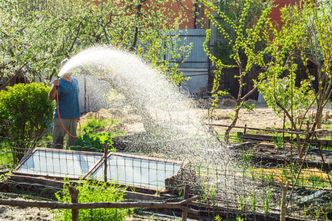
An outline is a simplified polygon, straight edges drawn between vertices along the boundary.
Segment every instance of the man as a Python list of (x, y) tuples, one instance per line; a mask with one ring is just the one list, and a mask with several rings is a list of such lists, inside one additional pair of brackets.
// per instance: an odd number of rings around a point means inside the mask
[(53, 141), (53, 147), (58, 148), (62, 148), (64, 141), (64, 137), (67, 133), (68, 137), (67, 147), (73, 145), (77, 135), (76, 134), (77, 124), (80, 118), (79, 97), (79, 90), (78, 83), (77, 79), (73, 78), (69, 72), (61, 78), (53, 82), (53, 85), (49, 93), (49, 98), (52, 100), (56, 100), (56, 107), (54, 113)]

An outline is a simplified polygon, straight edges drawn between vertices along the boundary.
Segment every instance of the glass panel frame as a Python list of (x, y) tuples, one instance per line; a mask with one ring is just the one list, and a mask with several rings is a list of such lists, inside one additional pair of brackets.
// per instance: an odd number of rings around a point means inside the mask
[[(27, 175), (33, 177), (41, 177), (61, 179), (68, 178), (73, 180), (84, 179), (92, 179), (104, 181), (104, 155), (103, 153), (46, 148), (35, 148), (26, 155), (12, 173), (18, 175)], [(178, 175), (182, 170), (183, 166), (183, 162), (150, 157), (121, 153), (109, 153), (107, 156), (107, 178), (108, 182), (116, 182), (121, 185), (141, 189), (156, 191), (162, 191), (166, 190), (165, 180)]]
[(13, 174), (18, 174), (25, 175), (46, 177), (55, 178), (63, 178), (78, 179), (82, 178), (96, 165), (102, 160), (103, 155), (102, 153), (94, 152), (76, 151), (59, 149), (45, 148), (36, 148), (26, 155), (15, 169)]
[[(183, 162), (150, 157), (142, 156), (120, 153), (110, 153), (107, 158), (108, 159), (107, 166), (107, 178), (108, 182), (116, 182), (121, 185), (122, 185), (144, 189), (162, 191), (166, 189), (165, 180), (178, 175), (183, 167)], [(102, 161), (93, 169), (89, 172), (85, 178), (89, 178), (104, 181), (104, 162)]]

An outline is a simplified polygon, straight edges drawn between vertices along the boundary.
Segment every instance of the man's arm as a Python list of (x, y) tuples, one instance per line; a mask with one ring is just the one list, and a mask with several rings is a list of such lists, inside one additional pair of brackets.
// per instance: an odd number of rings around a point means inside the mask
[(55, 80), (53, 83), (52, 87), (48, 95), (50, 100), (54, 100), (56, 99), (56, 95), (58, 91), (59, 81), (60, 80)]

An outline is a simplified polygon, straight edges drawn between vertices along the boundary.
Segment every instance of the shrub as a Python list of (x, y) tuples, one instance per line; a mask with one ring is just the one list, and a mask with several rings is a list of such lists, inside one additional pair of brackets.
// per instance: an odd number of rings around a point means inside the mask
[[(80, 185), (75, 188), (79, 191), (78, 198), (78, 203), (97, 202), (119, 202), (124, 200), (125, 189), (120, 187), (115, 184), (100, 184), (96, 181), (87, 180)], [(103, 208), (99, 209), (83, 209), (79, 210), (79, 220), (98, 220), (117, 221), (124, 220), (126, 216), (128, 216), (131, 210), (129, 209), (122, 209), (110, 208), (106, 209)], [(70, 187), (69, 182), (66, 182), (62, 191), (55, 194), (56, 198), (59, 202), (71, 203), (71, 197), (69, 189)], [(71, 214), (71, 210), (59, 210), (56, 214), (56, 220), (66, 221), (72, 220)]]
[(111, 151), (114, 151), (113, 142), (113, 136), (111, 132), (103, 132), (93, 133), (85, 131), (83, 135), (79, 136), (75, 142), (75, 146), (70, 147), (74, 150), (91, 151), (102, 152), (104, 149), (104, 144), (108, 145)]
[(75, 146), (72, 146), (71, 149), (77, 150), (102, 152), (104, 148), (104, 144), (108, 145), (112, 152), (114, 151), (113, 142), (113, 138), (121, 134), (121, 131), (114, 131), (113, 127), (117, 125), (116, 121), (109, 119), (105, 119), (101, 120), (93, 117), (87, 120), (82, 126), (80, 134), (81, 134), (75, 142)]
[(52, 120), (53, 110), (53, 104), (48, 98), (48, 94), (49, 88), (43, 84), (39, 83), (32, 83), (28, 84), (18, 84), (8, 87), (4, 90), (0, 91), (0, 128), (2, 128), (1, 133), (9, 138), (11, 149), (13, 153), (13, 158), (15, 162), (20, 160), (28, 149), (36, 146), (37, 142), (42, 136), (45, 130), (50, 124)]

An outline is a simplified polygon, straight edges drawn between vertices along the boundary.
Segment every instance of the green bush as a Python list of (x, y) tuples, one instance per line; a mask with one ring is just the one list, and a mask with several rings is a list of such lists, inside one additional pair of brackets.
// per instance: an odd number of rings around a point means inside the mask
[[(97, 202), (119, 202), (124, 200), (125, 189), (120, 187), (115, 184), (100, 184), (96, 181), (92, 181), (88, 180), (77, 186), (76, 188), (79, 192), (78, 197), (78, 203)], [(106, 209), (103, 208), (99, 209), (83, 209), (79, 210), (79, 220), (98, 220), (117, 221), (124, 220), (126, 216), (128, 216), (131, 211), (130, 209), (120, 209), (112, 208)], [(56, 198), (59, 202), (71, 203), (71, 199), (69, 182), (66, 182), (62, 191), (55, 194)], [(72, 220), (71, 214), (71, 210), (59, 210), (56, 214), (56, 220), (66, 221)]]
[(82, 130), (85, 132), (99, 132), (106, 129), (105, 128), (109, 125), (107, 124), (112, 123), (108, 121), (110, 120), (104, 120), (106, 119), (101, 120), (95, 117), (89, 117), (86, 122), (82, 125)]
[(48, 98), (49, 87), (48, 87), (41, 83), (31, 83), (29, 84), (18, 84), (8, 87), (4, 90), (0, 91), (0, 122), (1, 133), (9, 139), (11, 149), (13, 153), (13, 160), (16, 162), (20, 160), (28, 149), (36, 146), (37, 142), (41, 137), (52, 121), (53, 109), (54, 107), (52, 102)]
[(83, 135), (79, 136), (75, 142), (75, 146), (69, 147), (74, 150), (90, 151), (103, 152), (104, 148), (104, 144), (108, 145), (111, 151), (114, 151), (113, 144), (113, 136), (111, 132), (99, 132), (95, 133), (87, 132), (85, 131)]
[(80, 130), (80, 134), (81, 134), (75, 142), (75, 145), (70, 148), (76, 150), (91, 151), (102, 152), (105, 144), (108, 145), (111, 151), (115, 151), (113, 144), (113, 138), (117, 136), (122, 133), (119, 131), (114, 131), (113, 127), (117, 125), (116, 121), (109, 119), (104, 119), (100, 120), (95, 117), (92, 117), (87, 120), (82, 126)]

